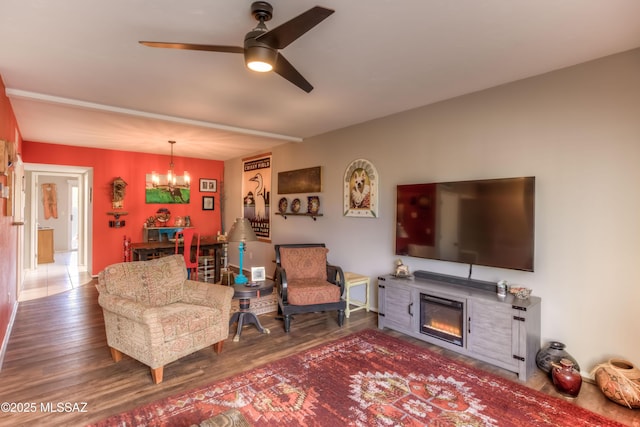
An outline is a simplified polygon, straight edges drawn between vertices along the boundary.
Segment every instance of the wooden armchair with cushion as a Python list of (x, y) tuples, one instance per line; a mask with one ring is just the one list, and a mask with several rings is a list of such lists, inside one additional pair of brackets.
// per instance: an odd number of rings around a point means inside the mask
[(103, 310), (107, 340), (114, 361), (119, 362), (123, 353), (150, 367), (153, 380), (156, 384), (162, 382), (164, 365), (211, 345), (217, 353), (221, 352), (224, 340), (228, 337), (231, 302), (234, 290), (230, 287), (188, 280), (183, 255), (173, 255), (149, 261), (125, 262), (112, 265), (99, 273), (99, 296), (98, 301)]
[(327, 259), (328, 250), (324, 244), (284, 244), (275, 246), (276, 260), (276, 270), (275, 279), (278, 296), (279, 312), (283, 316), (285, 332), (290, 332), (291, 314), (327, 311), (338, 311), (338, 325), (342, 326), (344, 322), (346, 303), (341, 297), (344, 291), (344, 273), (340, 267), (328, 264)]

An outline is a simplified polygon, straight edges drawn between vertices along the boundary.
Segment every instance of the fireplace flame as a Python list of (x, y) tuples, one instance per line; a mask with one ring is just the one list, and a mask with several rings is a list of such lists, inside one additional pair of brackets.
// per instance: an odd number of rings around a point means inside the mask
[(445, 322), (441, 322), (436, 320), (431, 320), (430, 324), (424, 326), (430, 329), (449, 334), (459, 338), (463, 337), (462, 336), (460, 327), (455, 326)]

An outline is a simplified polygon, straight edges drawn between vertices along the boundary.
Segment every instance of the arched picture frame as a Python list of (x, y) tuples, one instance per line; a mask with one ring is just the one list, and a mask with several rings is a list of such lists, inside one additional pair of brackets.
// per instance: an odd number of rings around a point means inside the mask
[(373, 164), (365, 159), (357, 159), (350, 163), (345, 171), (343, 182), (344, 188), (344, 216), (359, 217), (378, 218), (378, 174)]

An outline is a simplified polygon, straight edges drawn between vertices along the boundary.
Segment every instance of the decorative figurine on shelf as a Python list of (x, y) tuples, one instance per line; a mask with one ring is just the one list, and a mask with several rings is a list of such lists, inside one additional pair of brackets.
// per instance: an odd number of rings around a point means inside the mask
[(497, 293), (498, 297), (503, 298), (507, 296), (508, 282), (505, 280), (500, 280), (497, 284)]
[(112, 228), (120, 228), (125, 226), (125, 220), (121, 220), (120, 217), (128, 214), (128, 212), (124, 211), (110, 211), (112, 212), (107, 212), (107, 215), (113, 216), (115, 220), (110, 220), (109, 223), (109, 227)]
[(117, 178), (113, 180), (112, 187), (113, 185), (112, 208), (115, 209), (123, 209), (123, 203), (126, 192), (126, 186), (128, 185), (121, 177), (117, 177)]
[(156, 218), (155, 216), (149, 216), (145, 222), (144, 226), (149, 228), (155, 226)]
[(394, 275), (396, 277), (403, 278), (411, 277), (408, 266), (403, 264), (402, 260), (398, 259), (396, 262), (396, 265)]
[(528, 300), (532, 292), (532, 289), (524, 287), (509, 287), (509, 292), (515, 296), (515, 298), (523, 300)]

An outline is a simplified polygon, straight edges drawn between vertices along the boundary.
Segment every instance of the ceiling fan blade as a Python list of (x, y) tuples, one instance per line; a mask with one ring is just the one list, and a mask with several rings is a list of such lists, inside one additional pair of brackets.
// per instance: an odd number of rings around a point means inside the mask
[(255, 39), (277, 49), (283, 49), (298, 38), (317, 25), (333, 13), (335, 11), (318, 6), (316, 6), (273, 29), (257, 37)]
[(313, 87), (286, 59), (281, 53), (278, 53), (277, 60), (275, 66), (273, 70), (275, 72), (298, 87), (308, 93), (312, 91)]
[(178, 49), (189, 50), (210, 51), (214, 52), (237, 53), (244, 53), (244, 48), (236, 46), (210, 45), (199, 44), (183, 43), (165, 42), (143, 41), (139, 41), (140, 44), (150, 47), (163, 48)]

